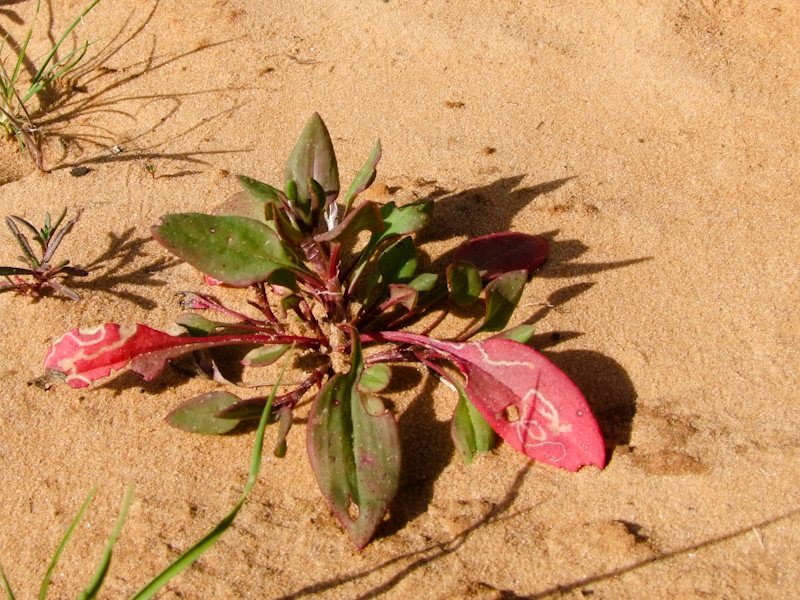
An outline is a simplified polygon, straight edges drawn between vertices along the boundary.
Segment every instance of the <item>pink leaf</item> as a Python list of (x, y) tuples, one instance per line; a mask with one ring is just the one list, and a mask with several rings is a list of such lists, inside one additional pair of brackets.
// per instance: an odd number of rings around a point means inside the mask
[(548, 359), (528, 346), (507, 339), (495, 338), (480, 342), (456, 343), (442, 341), (414, 334), (399, 332), (383, 332), (374, 336), (390, 341), (414, 344), (434, 351), (440, 356), (456, 363), (467, 379), (466, 392), (470, 400), (496, 432), (513, 447), (531, 458), (572, 471), (586, 465), (593, 465), (603, 468), (605, 464), (605, 447), (599, 427), (584, 397), (572, 381)]
[[(85, 387), (94, 381), (126, 367), (129, 363), (132, 370), (141, 374), (148, 381), (156, 377), (166, 366), (169, 360), (191, 352), (219, 346), (240, 344), (259, 345), (289, 340), (290, 336), (276, 336), (264, 334), (230, 335), (211, 336), (198, 338), (173, 336), (140, 324), (128, 325), (111, 323), (92, 328), (84, 328), (68, 331), (56, 340), (47, 353), (44, 364), (46, 370), (63, 374), (68, 384), (73, 388)], [(300, 342), (309, 342), (307, 338), (300, 338)]]
[(456, 249), (452, 262), (465, 261), (475, 265), (484, 279), (492, 279), (504, 273), (519, 270), (526, 270), (529, 274), (544, 263), (548, 255), (549, 247), (547, 240), (543, 237), (514, 232), (502, 232), (488, 235), (466, 241)]

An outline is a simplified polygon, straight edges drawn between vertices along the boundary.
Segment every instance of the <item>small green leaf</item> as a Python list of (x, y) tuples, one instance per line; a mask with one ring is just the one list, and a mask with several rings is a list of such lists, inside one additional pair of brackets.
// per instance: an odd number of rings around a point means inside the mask
[(165, 420), (171, 425), (184, 431), (212, 435), (219, 435), (229, 432), (239, 424), (238, 420), (216, 418), (215, 414), (240, 401), (238, 397), (228, 392), (209, 392), (195, 397), (183, 403), (168, 414)]
[(467, 464), (471, 464), (478, 453), (490, 451), (495, 446), (495, 432), (470, 401), (464, 389), (458, 382), (450, 380), (458, 391), (459, 400), (451, 421), (451, 437), (463, 461)]
[(343, 201), (345, 206), (344, 214), (346, 215), (349, 211), (353, 201), (357, 195), (369, 187), (373, 182), (376, 176), (376, 172), (375, 168), (381, 157), (382, 150), (380, 140), (377, 140), (370, 155), (365, 163), (356, 175), (347, 192)]
[(307, 445), (311, 465), (320, 488), (336, 516), (347, 530), (357, 547), (362, 548), (366, 545), (386, 513), (399, 485), (400, 445), (396, 422), (391, 412), (386, 411), (379, 399), (373, 396), (361, 394), (356, 387), (364, 368), (358, 338), (354, 336), (350, 372), (333, 376), (317, 395), (308, 418)]
[(308, 121), (295, 146), (288, 160), (284, 176), (284, 182), (295, 180), (297, 187), (297, 195), (299, 199), (304, 200), (310, 198), (310, 193), (308, 183), (309, 179), (314, 179), (324, 188), (327, 197), (334, 197), (338, 195), (339, 189), (339, 178), (337, 164), (332, 142), (326, 126), (318, 114), (314, 113)]
[(485, 289), (486, 302), (487, 308), (484, 320), (479, 330), (485, 332), (500, 331), (506, 326), (520, 299), (527, 280), (528, 273), (525, 269), (502, 274), (488, 284)]
[(509, 339), (524, 344), (529, 344), (535, 333), (535, 326), (530, 324), (522, 324), (497, 334), (492, 337), (497, 338)]
[(416, 250), (413, 242), (410, 237), (405, 237), (387, 248), (378, 258), (378, 269), (382, 277), (383, 282), (387, 284), (396, 283), (402, 283), (410, 280), (413, 276), (418, 263), (416, 256)]
[(214, 330), (220, 327), (228, 326), (229, 324), (221, 322), (213, 321), (207, 319), (195, 313), (183, 313), (176, 319), (176, 323), (182, 327), (193, 337), (203, 337), (211, 335)]
[(379, 393), (386, 389), (389, 384), (391, 377), (391, 368), (386, 363), (379, 363), (370, 366), (364, 370), (358, 383), (358, 390), (362, 392)]
[(280, 358), (292, 346), (288, 344), (270, 344), (253, 349), (247, 353), (241, 362), (244, 366), (257, 367), (270, 365)]
[(184, 213), (162, 216), (162, 224), (152, 229), (153, 237), (174, 254), (206, 274), (230, 285), (245, 286), (266, 280), (287, 287), (293, 287), (294, 277), (290, 271), (297, 269), (289, 253), (275, 232), (263, 223), (248, 218), (236, 216), (218, 216), (193, 213)]
[(433, 289), (438, 279), (438, 275), (433, 273), (423, 273), (418, 275), (407, 284), (412, 288), (420, 292), (426, 292)]
[(447, 270), (448, 287), (451, 299), (456, 304), (460, 306), (465, 306), (471, 304), (477, 300), (483, 289), (482, 279), (478, 270), (473, 264), (467, 262), (459, 261), (450, 265)]

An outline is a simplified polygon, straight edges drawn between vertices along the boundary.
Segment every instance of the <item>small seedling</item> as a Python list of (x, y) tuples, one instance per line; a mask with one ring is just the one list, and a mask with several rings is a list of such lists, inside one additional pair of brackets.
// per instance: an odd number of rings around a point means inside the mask
[(100, 0), (93, 0), (85, 10), (72, 23), (52, 48), (37, 71), (32, 74), (25, 87), (20, 85), (26, 61), (31, 60), (26, 54), (41, 3), (37, 0), (33, 21), (21, 46), (17, 49), (11, 49), (15, 56), (10, 70), (6, 69), (2, 54), (8, 39), (8, 34), (0, 40), (0, 128), (6, 135), (15, 137), (21, 148), (27, 150), (39, 169), (43, 169), (43, 159), (40, 149), (40, 132), (33, 122), (26, 104), (30, 99), (70, 72), (84, 57), (89, 45), (88, 41), (60, 58), (56, 57), (61, 46), (71, 32)]
[[(458, 394), (450, 429), (455, 446), (466, 463), (493, 447), (495, 432), (527, 457), (573, 471), (584, 465), (605, 466), (603, 437), (583, 395), (564, 373), (529, 345), (534, 327), (525, 324), (505, 331), (531, 273), (545, 262), (549, 246), (543, 237), (509, 232), (493, 234), (465, 242), (456, 250), (446, 274), (420, 272), (413, 235), (430, 223), (434, 203), (423, 201), (402, 206), (355, 200), (374, 180), (382, 149), (379, 140), (340, 201), (338, 168), (329, 133), (318, 115), (312, 115), (289, 158), (282, 190), (248, 177), (239, 177), (245, 191), (221, 205), (214, 215), (191, 213), (165, 215), (153, 231), (155, 240), (217, 282), (253, 290), (256, 317), (231, 310), (204, 294), (183, 293), (183, 307), (220, 314), (218, 321), (190, 312), (177, 319), (185, 334), (177, 337), (142, 325), (109, 324), (66, 332), (51, 346), (44, 363), (49, 374), (79, 388), (127, 366), (151, 381), (175, 358), (192, 355), (197, 369), (220, 382), (226, 382), (211, 349), (233, 345), (254, 346), (241, 362), (248, 367), (266, 366), (280, 359), (291, 345), (317, 361), (304, 380), (276, 399), (272, 417), (280, 426), (275, 453), (282, 456), (299, 401), (312, 388), (318, 389), (307, 417), (306, 442), (309, 459), (322, 494), (359, 549), (366, 545), (386, 513), (400, 483), (400, 442), (395, 417), (378, 396), (389, 385), (391, 363), (416, 363), (448, 384)], [(184, 430), (216, 435), (230, 431), (241, 421), (259, 417), (267, 400), (261, 396), (244, 399), (218, 390), (189, 400), (171, 412), (167, 421)], [(450, 309), (482, 302), (482, 318), (455, 339), (439, 339), (431, 333)], [(463, 380), (447, 367), (449, 363), (465, 376)]]
[[(82, 269), (69, 266), (68, 259), (56, 265), (50, 264), (53, 256), (66, 234), (68, 234), (79, 218), (82, 210), (79, 210), (75, 217), (61, 227), (67, 212), (66, 207), (60, 217), (52, 224), (49, 212), (45, 217), (44, 226), (38, 230), (29, 221), (17, 216), (6, 217), (6, 223), (17, 241), (24, 254), (17, 259), (28, 264), (27, 268), (0, 266), (0, 277), (4, 277), (6, 281), (0, 281), (0, 292), (13, 291), (27, 296), (38, 297), (44, 288), (50, 288), (74, 300), (80, 299), (76, 292), (55, 280), (62, 276), (85, 276), (89, 273)], [(37, 257), (33, 247), (27, 237), (20, 229), (18, 224), (29, 230), (41, 251), (41, 256)]]
[[(202, 556), (222, 535), (232, 524), (257, 480), (261, 465), (265, 430), (281, 378), (282, 373), (264, 407), (256, 434), (254, 447), (251, 458), (249, 475), (240, 499), (231, 511), (199, 541), (175, 560), (141, 589), (131, 600), (146, 600), (152, 597), (172, 579)], [(124, 524), (132, 498), (132, 487), (128, 487), (121, 511), (94, 575), (78, 599), (83, 600), (91, 600), (96, 598), (102, 586), (109, 568), (114, 547)], [(87, 497), (76, 516), (71, 523), (56, 550), (40, 587), (39, 600), (45, 600), (48, 588), (59, 559), (95, 494), (95, 489)], [(15, 600), (12, 588), (0, 566), (0, 580), (8, 600)]]
[(156, 177), (156, 173), (158, 168), (158, 165), (150, 163), (143, 163), (145, 169), (151, 177), (153, 179), (157, 178)]

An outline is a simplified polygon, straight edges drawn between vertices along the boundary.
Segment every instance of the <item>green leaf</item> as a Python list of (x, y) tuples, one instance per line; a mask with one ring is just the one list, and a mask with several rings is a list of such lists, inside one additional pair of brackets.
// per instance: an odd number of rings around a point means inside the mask
[(380, 140), (377, 140), (370, 155), (365, 163), (356, 175), (347, 192), (344, 199), (345, 208), (344, 212), (345, 216), (349, 211), (353, 201), (357, 195), (369, 187), (376, 177), (376, 172), (375, 168), (381, 157), (382, 150)]
[(354, 211), (348, 214), (343, 221), (331, 230), (325, 233), (317, 235), (314, 239), (319, 242), (342, 242), (355, 237), (362, 231), (379, 232), (383, 230), (384, 226), (378, 207), (373, 202), (369, 201), (362, 204)]
[(211, 335), (214, 330), (221, 327), (225, 327), (231, 325), (228, 323), (213, 321), (207, 319), (196, 313), (185, 313), (180, 315), (176, 320), (176, 324), (182, 327), (193, 337), (203, 337)]
[(2, 581), (3, 587), (7, 595), (8, 600), (15, 600), (15, 597), (9, 583), (1, 566), (0, 567), (0, 580)]
[(392, 245), (381, 254), (378, 259), (378, 269), (384, 283), (388, 284), (395, 283), (402, 283), (410, 280), (413, 276), (418, 263), (416, 256), (416, 250), (413, 242), (410, 237), (405, 237)]
[(34, 273), (31, 269), (10, 267), (0, 267), (0, 276), (23, 275), (30, 275)]
[(418, 275), (407, 284), (412, 288), (420, 292), (426, 292), (433, 289), (438, 279), (438, 275), (433, 273), (423, 273)]
[(193, 213), (182, 213), (162, 216), (162, 224), (152, 229), (153, 237), (174, 254), (206, 274), (230, 285), (243, 287), (257, 282), (267, 281), (288, 287), (294, 286), (294, 275), (290, 272), (297, 269), (289, 253), (276, 233), (265, 224), (248, 218), (236, 216), (218, 216)]
[(270, 203), (273, 204), (280, 204), (279, 197), (280, 191), (276, 188), (260, 181), (246, 176), (240, 175), (237, 180), (253, 199), (260, 201), (262, 205)]
[(115, 526), (108, 540), (100, 562), (91, 581), (84, 590), (78, 597), (78, 600), (94, 600), (96, 597), (106, 577), (114, 548), (127, 516), (132, 499), (133, 491), (133, 486), (129, 485), (123, 501), (123, 504)]
[(477, 300), (483, 290), (483, 285), (480, 273), (474, 265), (467, 262), (459, 261), (450, 265), (447, 270), (448, 287), (451, 300), (456, 304), (460, 306), (465, 306), (471, 304)]
[(386, 389), (389, 384), (391, 377), (391, 368), (386, 363), (379, 363), (370, 366), (364, 370), (358, 383), (358, 390), (365, 393), (379, 393)]
[(200, 395), (184, 402), (168, 414), (165, 420), (171, 425), (186, 432), (213, 435), (219, 435), (229, 432), (238, 425), (239, 420), (216, 418), (214, 415), (241, 400), (232, 393), (218, 391)]
[(244, 366), (257, 367), (270, 365), (280, 358), (292, 346), (288, 344), (269, 344), (254, 349), (248, 352), (241, 361)]
[(95, 487), (89, 494), (80, 508), (77, 514), (69, 526), (57, 548), (47, 570), (40, 589), (39, 600), (45, 600), (48, 588), (59, 559), (65, 548), (69, 540), (74, 532), (97, 491)]
[(400, 445), (396, 422), (393, 416), (376, 396), (360, 393), (356, 387), (364, 368), (358, 337), (354, 336), (350, 371), (346, 374), (339, 373), (333, 376), (318, 394), (311, 408), (307, 430), (307, 445), (310, 462), (319, 486), (334, 513), (343, 525), (358, 548), (364, 548), (386, 513), (399, 485)]
[(535, 326), (530, 324), (522, 324), (520, 325), (499, 333), (492, 337), (496, 338), (509, 339), (524, 344), (529, 344), (535, 333)]
[(527, 280), (528, 273), (525, 269), (502, 274), (488, 284), (485, 289), (486, 303), (487, 308), (485, 317), (479, 331), (487, 332), (500, 331), (506, 326), (520, 299)]
[(451, 437), (462, 460), (467, 464), (471, 464), (478, 453), (490, 451), (495, 446), (495, 432), (470, 401), (463, 387), (455, 380), (450, 381), (458, 390), (459, 400), (451, 421)]
[(299, 199), (304, 200), (310, 198), (309, 179), (315, 179), (325, 191), (327, 197), (337, 197), (339, 190), (339, 179), (337, 163), (331, 139), (327, 129), (319, 115), (315, 112), (308, 121), (295, 146), (288, 160), (284, 175), (284, 183), (294, 180), (297, 186), (297, 194)]

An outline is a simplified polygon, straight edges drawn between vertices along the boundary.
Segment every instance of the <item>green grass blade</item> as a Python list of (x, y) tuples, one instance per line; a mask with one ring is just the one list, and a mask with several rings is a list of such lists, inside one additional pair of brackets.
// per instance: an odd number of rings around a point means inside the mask
[(1, 566), (0, 568), (0, 579), (2, 579), (3, 587), (6, 592), (8, 600), (15, 600), (15, 597), (8, 581)]
[(173, 578), (189, 566), (214, 544), (217, 540), (231, 525), (257, 480), (261, 464), (265, 429), (277, 391), (289, 363), (288, 355), (283, 368), (266, 404), (257, 430), (248, 479), (241, 498), (230, 513), (223, 519), (207, 534), (191, 548), (179, 557), (135, 595), (131, 600), (146, 600), (152, 597)]
[(67, 531), (61, 541), (52, 559), (41, 585), (39, 596), (39, 600), (45, 600), (50, 581), (58, 561), (67, 543), (87, 509), (97, 490), (96, 486), (89, 494), (80, 509), (78, 513), (71, 523)]
[(55, 55), (59, 48), (66, 38), (83, 18), (85, 15), (89, 13), (100, 0), (94, 0), (73, 22), (67, 29), (62, 36), (56, 43), (46, 58), (39, 70), (33, 78), (31, 82), (31, 86), (36, 85), (46, 71), (48, 65)]
[(94, 600), (104, 580), (108, 570), (113, 550), (127, 516), (132, 498), (133, 490), (133, 486), (129, 485), (123, 501), (122, 509), (118, 518), (114, 529), (108, 541), (103, 555), (96, 571), (92, 579), (84, 591), (78, 596), (78, 600)]
[(14, 88), (22, 65), (26, 54), (27, 47), (37, 20), (40, 6), (40, 2), (37, 0), (37, 2), (33, 20), (30, 28), (29, 29), (24, 42), (17, 56), (17, 59), (14, 70), (9, 80), (9, 85), (12, 89)]

